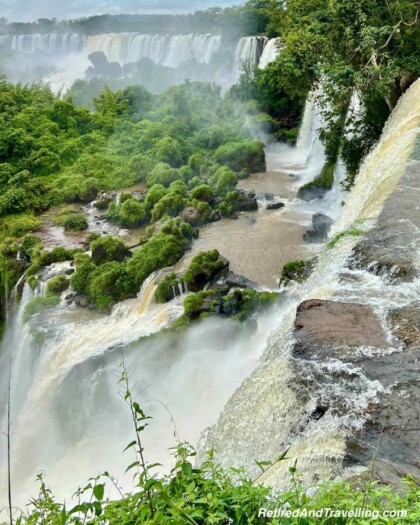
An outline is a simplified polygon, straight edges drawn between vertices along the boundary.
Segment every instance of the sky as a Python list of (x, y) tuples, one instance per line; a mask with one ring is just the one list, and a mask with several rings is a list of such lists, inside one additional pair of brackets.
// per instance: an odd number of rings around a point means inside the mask
[(169, 13), (190, 12), (216, 6), (225, 7), (230, 5), (243, 3), (243, 0), (173, 0), (93, 0), (0, 0), (0, 17), (5, 17), (10, 21), (31, 21), (41, 17), (63, 19), (70, 19), (97, 14), (142, 13)]

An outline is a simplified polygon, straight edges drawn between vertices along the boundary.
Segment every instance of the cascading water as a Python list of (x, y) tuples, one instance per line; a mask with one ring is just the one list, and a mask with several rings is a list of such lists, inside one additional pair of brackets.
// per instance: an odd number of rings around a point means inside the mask
[[(410, 304), (418, 298), (420, 280), (390, 286), (380, 278), (364, 271), (353, 272), (345, 267), (345, 262), (357, 241), (356, 237), (348, 236), (321, 254), (313, 273), (306, 283), (290, 290), (279, 314), (279, 327), (271, 336), (261, 364), (236, 392), (227, 405), (216, 425), (208, 430), (201, 446), (216, 448), (216, 460), (226, 467), (245, 465), (250, 473), (258, 473), (254, 460), (272, 460), (288, 449), (289, 461), (283, 462), (270, 469), (262, 479), (272, 485), (280, 488), (288, 484), (288, 466), (296, 460), (308, 483), (342, 473), (346, 436), (364, 426), (369, 405), (375, 402), (384, 387), (377, 381), (369, 380), (360, 370), (336, 359), (307, 363), (304, 369), (297, 369), (290, 355), (295, 342), (292, 331), (297, 305), (307, 299), (315, 298), (368, 304), (381, 320), (388, 308)], [(393, 192), (406, 168), (420, 132), (420, 81), (417, 81), (402, 98), (385, 127), (381, 140), (365, 161), (340, 218), (334, 226), (333, 235), (351, 228), (357, 220), (359, 228), (369, 231), (383, 208), (385, 200)], [(316, 408), (320, 392), (333, 403), (343, 403), (346, 408), (342, 417), (327, 412), (320, 420), (310, 417)], [(343, 283), (340, 276), (345, 271), (351, 277)], [(359, 352), (369, 354), (373, 349), (359, 348)], [(317, 383), (317, 377), (323, 377), (323, 382)], [(300, 384), (301, 392), (295, 385)]]
[(103, 51), (109, 60), (123, 64), (135, 62), (143, 58), (150, 58), (154, 63), (169, 67), (176, 68), (183, 62), (193, 59), (200, 63), (208, 64), (213, 56), (219, 49), (221, 41), (221, 36), (212, 34), (166, 35), (150, 35), (131, 33), (120, 33), (116, 34), (110, 34), (96, 35), (87, 37), (86, 50), (90, 53), (97, 51)]
[(266, 67), (271, 63), (275, 61), (280, 51), (281, 42), (279, 38), (273, 38), (268, 41), (265, 46), (260, 59), (258, 66), (260, 69), (264, 69)]

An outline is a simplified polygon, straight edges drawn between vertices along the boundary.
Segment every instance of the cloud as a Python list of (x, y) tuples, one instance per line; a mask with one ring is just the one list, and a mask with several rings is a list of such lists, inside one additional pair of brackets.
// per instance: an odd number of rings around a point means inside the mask
[(143, 13), (167, 13), (188, 12), (218, 6), (224, 7), (235, 4), (242, 3), (241, 0), (116, 0), (112, 1), (101, 0), (6, 0), (0, 0), (0, 16), (5, 17), (12, 21), (30, 21), (41, 17), (63, 19), (69, 19), (98, 14)]

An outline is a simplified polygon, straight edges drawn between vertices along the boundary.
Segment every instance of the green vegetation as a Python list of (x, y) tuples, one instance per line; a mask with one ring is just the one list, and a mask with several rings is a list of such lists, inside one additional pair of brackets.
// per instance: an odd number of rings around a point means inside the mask
[(127, 249), (124, 243), (120, 240), (109, 235), (92, 240), (91, 246), (92, 256), (92, 260), (96, 265), (100, 265), (106, 262), (116, 261), (119, 262), (123, 261), (127, 255)]
[(297, 196), (302, 199), (309, 198), (316, 192), (325, 192), (331, 189), (333, 185), (334, 181), (334, 175), (336, 164), (334, 163), (327, 162), (323, 168), (320, 175), (310, 182), (302, 186), (299, 190)]
[(198, 291), (203, 289), (205, 285), (223, 269), (226, 267), (226, 263), (220, 258), (220, 253), (216, 250), (212, 250), (207, 252), (202, 252), (195, 256), (183, 276), (184, 281), (190, 291)]
[(69, 280), (66, 276), (62, 275), (54, 278), (48, 281), (47, 288), (47, 294), (50, 295), (59, 295), (68, 288), (70, 284)]
[(288, 285), (291, 281), (295, 281), (301, 283), (305, 281), (309, 277), (312, 272), (314, 265), (315, 261), (312, 259), (307, 261), (303, 260), (297, 260), (291, 261), (285, 264), (282, 270), (281, 277), (281, 284)]
[(25, 307), (24, 313), (23, 317), (25, 322), (29, 320), (30, 317), (36, 314), (41, 313), (45, 310), (53, 307), (59, 304), (60, 299), (57, 295), (53, 294), (44, 297), (38, 296), (33, 298)]
[(157, 302), (162, 304), (167, 302), (174, 298), (176, 293), (173, 291), (178, 289), (179, 281), (176, 274), (172, 273), (159, 282), (155, 293), (155, 297)]
[[(119, 525), (123, 523), (138, 523), (154, 525), (199, 525), (231, 523), (236, 525), (247, 524), (264, 525), (268, 520), (275, 525), (291, 524), (311, 525), (320, 519), (327, 525), (339, 523), (357, 524), (372, 522), (356, 517), (341, 518), (334, 514), (338, 511), (354, 511), (362, 509), (373, 512), (373, 519), (385, 511), (406, 511), (406, 517), (399, 517), (397, 522), (406, 525), (419, 522), (420, 516), (420, 491), (418, 481), (411, 476), (403, 480), (404, 490), (396, 490), (390, 485), (378, 482), (369, 475), (354, 476), (349, 480), (319, 483), (309, 489), (302, 484), (297, 461), (289, 458), (287, 450), (277, 457), (267, 461), (255, 461), (261, 472), (254, 478), (250, 477), (243, 468), (223, 469), (215, 460), (213, 451), (207, 453), (197, 465), (197, 453), (189, 443), (178, 441), (173, 449), (174, 465), (169, 474), (163, 475), (156, 472), (157, 465), (147, 460), (147, 452), (143, 445), (143, 433), (149, 424), (151, 418), (144, 413), (137, 400), (138, 396), (132, 392), (129, 378), (123, 361), (120, 382), (132, 419), (134, 440), (124, 450), (133, 453), (134, 460), (125, 470), (133, 472), (134, 485), (131, 492), (122, 493), (120, 498), (113, 500), (106, 496), (108, 486), (115, 485), (115, 479), (107, 472), (89, 480), (88, 484), (75, 493), (75, 506), (60, 504), (45, 483), (43, 474), (37, 475), (40, 488), (38, 497), (32, 499), (28, 508), (17, 520), (18, 525), (52, 524), (87, 525)], [(260, 477), (282, 463), (289, 466), (289, 490), (278, 492), (260, 482)], [(274, 516), (274, 510), (285, 509), (291, 513), (284, 517)], [(332, 515), (318, 518), (316, 513), (327, 508)], [(395, 522), (391, 516), (386, 522)], [(300, 511), (301, 516), (296, 516), (295, 511)]]
[(355, 236), (355, 237), (363, 235), (363, 231), (359, 229), (355, 228), (351, 228), (353, 229), (346, 230), (337, 234), (328, 242), (327, 247), (328, 249), (332, 249), (342, 238), (349, 236)]

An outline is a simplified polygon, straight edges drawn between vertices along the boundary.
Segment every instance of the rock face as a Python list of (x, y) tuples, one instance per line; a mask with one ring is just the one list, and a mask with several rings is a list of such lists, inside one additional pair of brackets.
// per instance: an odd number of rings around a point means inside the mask
[(295, 348), (295, 352), (304, 355), (305, 341), (309, 339), (311, 347), (315, 344), (324, 346), (328, 345), (341, 346), (365, 346), (381, 348), (389, 347), (380, 323), (369, 307), (358, 304), (341, 303), (333, 301), (311, 300), (303, 302), (298, 308), (295, 323), (296, 337), (298, 342)]
[(235, 211), (258, 211), (258, 204), (256, 195), (254, 191), (246, 192), (240, 189), (239, 194), (239, 198), (235, 206)]
[[(349, 410), (349, 399), (357, 391), (358, 414), (352, 416), (364, 424), (359, 427), (353, 425), (347, 433), (344, 466), (370, 465), (376, 447), (378, 449), (374, 473), (375, 477), (395, 484), (408, 473), (420, 476), (420, 466), (418, 445), (420, 434), (420, 392), (417, 386), (420, 369), (420, 316), (417, 308), (404, 308), (392, 311), (390, 317), (394, 335), (406, 343), (402, 350), (397, 340), (391, 341), (386, 337), (380, 321), (369, 306), (320, 300), (309, 300), (298, 306), (295, 324), (295, 343), (292, 353), (296, 380), (293, 386), (296, 392), (318, 399), (315, 413), (307, 415), (309, 419), (321, 420), (325, 414), (345, 419)], [(376, 396), (370, 395), (370, 389), (376, 390)]]
[(307, 242), (312, 243), (323, 242), (327, 240), (329, 231), (333, 222), (331, 218), (321, 213), (316, 213), (312, 219), (312, 227), (304, 234), (303, 239)]
[(193, 207), (188, 207), (184, 209), (180, 215), (180, 218), (185, 222), (193, 226), (197, 226), (201, 224), (201, 215), (197, 209)]

